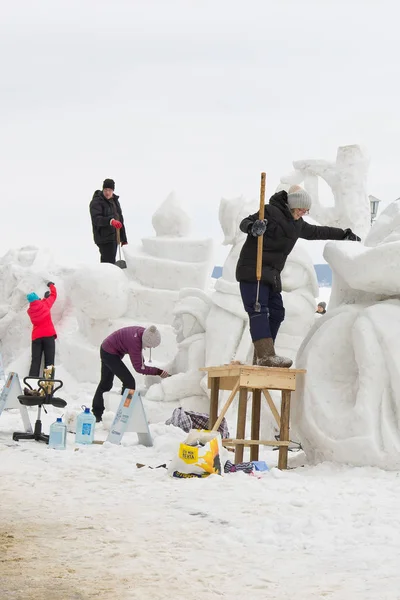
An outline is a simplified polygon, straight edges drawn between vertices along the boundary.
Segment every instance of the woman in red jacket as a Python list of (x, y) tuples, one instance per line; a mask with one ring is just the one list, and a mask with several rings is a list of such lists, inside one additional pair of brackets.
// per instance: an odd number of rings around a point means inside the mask
[(40, 377), (40, 370), (42, 355), (44, 353), (44, 367), (54, 366), (55, 352), (55, 340), (57, 336), (51, 317), (51, 309), (57, 297), (57, 292), (54, 283), (50, 282), (47, 285), (51, 291), (45, 293), (45, 298), (40, 299), (37, 294), (33, 292), (26, 296), (30, 304), (28, 311), (27, 311), (33, 326), (32, 337), (32, 358), (29, 376), (36, 377)]

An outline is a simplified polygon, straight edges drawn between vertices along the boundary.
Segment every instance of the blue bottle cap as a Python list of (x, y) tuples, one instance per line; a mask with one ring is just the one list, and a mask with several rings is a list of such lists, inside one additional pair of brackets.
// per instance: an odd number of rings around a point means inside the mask
[(57, 417), (56, 422), (62, 422), (62, 418), (58, 418)]
[(86, 407), (85, 408), (84, 412), (86, 413), (90, 413), (90, 408)]

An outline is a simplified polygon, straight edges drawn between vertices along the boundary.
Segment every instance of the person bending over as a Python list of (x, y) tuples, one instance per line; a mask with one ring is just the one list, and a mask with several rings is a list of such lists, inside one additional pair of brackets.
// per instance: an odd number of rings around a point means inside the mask
[(122, 360), (127, 353), (136, 372), (146, 375), (158, 375), (164, 378), (170, 375), (159, 368), (146, 366), (143, 355), (143, 349), (150, 348), (150, 358), (152, 348), (159, 346), (161, 342), (161, 335), (157, 328), (153, 325), (147, 328), (136, 326), (122, 328), (109, 335), (102, 343), (100, 348), (101, 368), (101, 379), (93, 399), (92, 410), (97, 422), (101, 421), (104, 410), (104, 402), (103, 393), (112, 390), (114, 375), (121, 380), (123, 389), (136, 389), (135, 379)]
[[(282, 289), (280, 276), (288, 256), (299, 238), (310, 240), (342, 240), (361, 241), (350, 229), (312, 225), (303, 220), (303, 216), (308, 214), (312, 201), (310, 195), (299, 186), (292, 186), (287, 194), (285, 190), (274, 194), (265, 207), (265, 220), (259, 220), (258, 213), (249, 216), (240, 222), (240, 230), (247, 234), (247, 238), (242, 248), (237, 265), (236, 278), (240, 285), (240, 291), (244, 307), (249, 316), (250, 331), (255, 350), (254, 362), (258, 365), (272, 367), (290, 367), (292, 363), (290, 359), (275, 355), (274, 344), (280, 326), (286, 316), (281, 294)], [(258, 287), (256, 275), (257, 249), (257, 237), (263, 235), (262, 271), (258, 300), (262, 310), (258, 313), (255, 309)]]

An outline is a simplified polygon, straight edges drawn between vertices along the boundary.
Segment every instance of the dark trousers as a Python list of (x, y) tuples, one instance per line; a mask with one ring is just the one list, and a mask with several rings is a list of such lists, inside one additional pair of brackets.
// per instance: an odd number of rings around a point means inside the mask
[(49, 337), (44, 337), (36, 339), (32, 341), (32, 354), (31, 365), (29, 373), (29, 376), (36, 377), (40, 377), (40, 369), (42, 357), (44, 353), (44, 367), (54, 365), (55, 355), (55, 336)]
[(101, 346), (100, 350), (101, 366), (101, 379), (93, 399), (92, 406), (92, 412), (97, 418), (101, 418), (104, 411), (104, 402), (103, 393), (112, 390), (114, 377), (116, 376), (121, 380), (124, 389), (136, 389), (136, 384), (135, 379), (120, 357), (116, 355), (105, 352)]
[(106, 242), (108, 243), (99, 244), (98, 246), (100, 254), (100, 263), (106, 263), (115, 264), (116, 258), (117, 246), (117, 242)]
[(279, 328), (285, 317), (285, 310), (283, 306), (282, 297), (280, 293), (274, 292), (269, 284), (260, 282), (259, 295), (258, 300), (261, 306), (261, 312), (256, 312), (254, 309), (257, 293), (257, 282), (240, 282), (240, 291), (244, 307), (249, 316), (250, 327), (250, 331), (253, 342), (265, 338), (271, 338), (275, 341)]

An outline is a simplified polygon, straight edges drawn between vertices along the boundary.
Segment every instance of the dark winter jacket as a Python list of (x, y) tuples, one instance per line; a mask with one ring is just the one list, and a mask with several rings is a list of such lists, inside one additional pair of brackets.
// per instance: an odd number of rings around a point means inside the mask
[(57, 297), (56, 287), (52, 283), (49, 287), (50, 289), (50, 296), (47, 298), (36, 300), (31, 303), (27, 311), (33, 326), (32, 335), (32, 340), (44, 337), (57, 337), (51, 316), (51, 309)]
[(116, 229), (110, 223), (111, 219), (119, 220), (124, 225), (120, 230), (120, 240), (123, 244), (127, 242), (124, 220), (118, 196), (114, 194), (110, 201), (106, 199), (101, 190), (96, 190), (90, 203), (90, 212), (92, 224), (94, 240), (97, 245), (110, 242), (117, 242)]
[(160, 375), (163, 371), (155, 367), (149, 367), (144, 364), (142, 339), (145, 328), (137, 326), (130, 326), (118, 330), (109, 335), (103, 342), (101, 346), (105, 352), (119, 356), (121, 359), (127, 354), (129, 354), (132, 365), (137, 372), (147, 375)]
[[(273, 195), (270, 199), (269, 204), (265, 206), (265, 217), (268, 222), (266, 231), (263, 238), (262, 274), (261, 281), (270, 284), (274, 291), (281, 292), (280, 274), (285, 265), (286, 260), (299, 237), (309, 240), (343, 240), (346, 234), (343, 229), (326, 226), (311, 225), (302, 219), (295, 220), (290, 211), (287, 201), (287, 194), (284, 190)], [(256, 213), (242, 220), (239, 228), (248, 235), (241, 251), (236, 270), (236, 279), (239, 281), (256, 282), (257, 240), (250, 232), (253, 223), (259, 218), (260, 214)]]

